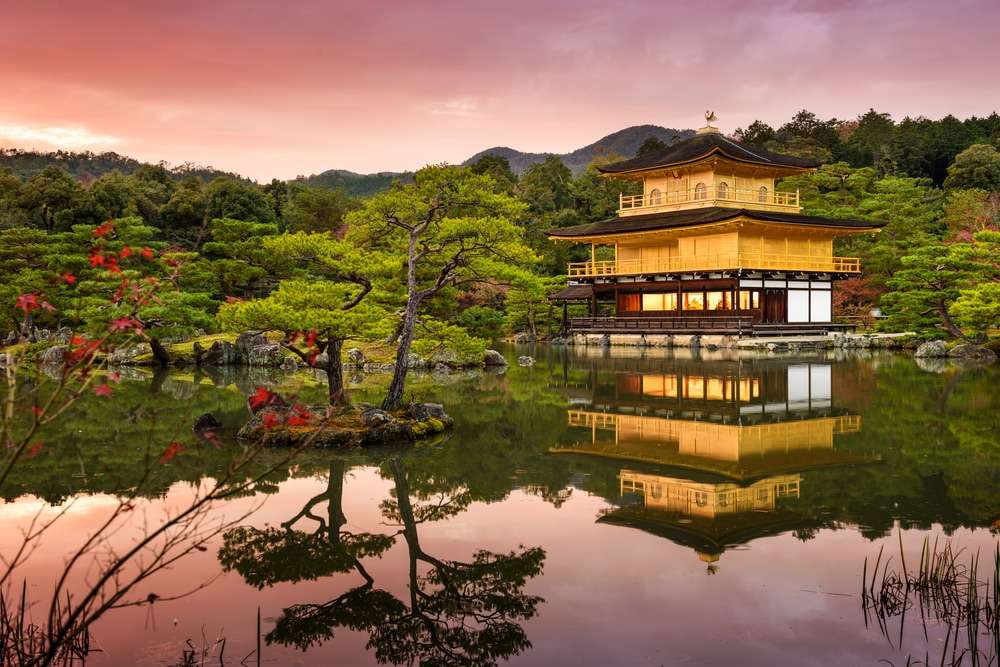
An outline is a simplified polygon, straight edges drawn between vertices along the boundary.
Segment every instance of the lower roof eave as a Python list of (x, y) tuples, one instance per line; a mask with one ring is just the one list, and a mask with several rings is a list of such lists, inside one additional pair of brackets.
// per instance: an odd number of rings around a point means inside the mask
[(863, 233), (876, 231), (885, 223), (813, 216), (738, 208), (716, 207), (700, 208), (611, 218), (596, 222), (553, 230), (546, 234), (549, 239), (580, 243), (592, 242), (672, 230), (677, 230), (738, 221), (766, 223), (804, 228), (825, 228), (838, 234)]

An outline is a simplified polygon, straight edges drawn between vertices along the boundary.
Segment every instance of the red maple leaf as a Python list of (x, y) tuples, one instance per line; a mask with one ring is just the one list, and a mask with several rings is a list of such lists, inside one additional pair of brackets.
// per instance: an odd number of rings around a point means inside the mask
[(272, 429), (281, 424), (281, 419), (276, 413), (272, 411), (267, 411), (263, 416), (262, 424), (265, 429)]
[(162, 465), (167, 463), (173, 459), (179, 453), (184, 450), (184, 446), (179, 441), (171, 441), (159, 458), (159, 463)]
[(302, 405), (297, 404), (293, 406), (293, 415), (287, 419), (287, 424), (291, 426), (300, 426), (308, 424), (312, 421), (313, 415)]
[(28, 459), (34, 458), (40, 452), (44, 445), (43, 441), (39, 441), (32, 444), (28, 450), (25, 456)]
[(105, 257), (98, 252), (93, 252), (89, 257), (89, 262), (91, 267), (94, 268), (104, 266), (105, 262)]
[(37, 295), (33, 293), (23, 294), (18, 296), (15, 303), (15, 307), (21, 310), (27, 314), (41, 307), (41, 304), (38, 300)]
[(270, 401), (272, 394), (269, 390), (264, 387), (258, 387), (253, 395), (249, 399), (249, 404), (251, 408), (255, 410)]
[(305, 340), (305, 345), (310, 348), (314, 346), (317, 338), (317, 332), (314, 330), (312, 330), (307, 333)]
[(109, 380), (114, 383), (120, 383), (121, 379), (121, 373), (117, 371), (113, 371), (108, 376)]
[(110, 273), (115, 274), (120, 274), (121, 270), (118, 265), (116, 256), (106, 257), (105, 266)]
[(154, 250), (148, 247), (143, 247), (141, 254), (142, 257), (147, 260), (152, 260), (154, 256)]
[(112, 231), (114, 226), (112, 221), (108, 219), (108, 221), (95, 228), (93, 232), (93, 237), (102, 237), (106, 235)]
[(32, 412), (36, 417), (40, 417), (44, 415), (45, 411), (43, 407), (36, 405), (32, 407)]
[(119, 258), (124, 259), (129, 257), (132, 255), (132, 251), (130, 247), (126, 245), (119, 251)]
[(143, 330), (143, 326), (141, 322), (129, 317), (121, 317), (113, 320), (109, 327), (111, 332), (119, 332), (133, 330), (138, 334), (141, 334)]
[(69, 285), (73, 285), (77, 282), (77, 278), (72, 274), (67, 272), (62, 274), (61, 277), (64, 282)]
[(94, 394), (99, 397), (110, 397), (112, 393), (112, 389), (110, 385), (106, 384), (102, 384), (94, 387)]

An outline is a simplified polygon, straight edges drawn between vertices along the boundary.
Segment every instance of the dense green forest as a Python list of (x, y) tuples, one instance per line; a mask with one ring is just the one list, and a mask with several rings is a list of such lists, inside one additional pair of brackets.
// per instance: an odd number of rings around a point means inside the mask
[[(60, 167), (82, 182), (87, 183), (107, 173), (116, 171), (127, 175), (135, 172), (148, 165), (132, 158), (112, 152), (97, 153), (64, 151), (42, 152), (31, 150), (0, 148), (0, 170), (7, 170), (22, 178), (28, 178), (37, 174), (52, 166)], [(221, 176), (240, 178), (237, 174), (226, 172), (207, 166), (200, 166), (190, 162), (169, 169), (162, 161), (158, 166), (168, 170), (172, 177), (178, 180), (188, 177), (194, 177), (206, 180)]]
[[(383, 338), (406, 303), (407, 244), (394, 236), (393, 211), (426, 212), (443, 192), (464, 191), (477, 205), (451, 208), (447, 216), (434, 221), (434, 234), (419, 241), (435, 251), (414, 269), (416, 281), (441, 278), (419, 302), (420, 338), (448, 337), (471, 349), (467, 341), (520, 332), (544, 335), (558, 324), (546, 296), (563, 282), (564, 265), (589, 250), (548, 241), (545, 231), (615, 216), (619, 193), (635, 185), (600, 177), (594, 166), (632, 156), (604, 153), (577, 175), (553, 155), (516, 174), (504, 156), (485, 153), (467, 167), (432, 168), (352, 189), (349, 171), (261, 184), (207, 169), (142, 164), (115, 154), (3, 152), (0, 159), (0, 308), (0, 332), (22, 327), (24, 313), (15, 306), (17, 296), (34, 293), (55, 306), (55, 313), (34, 312), (38, 326), (87, 325), (104, 292), (113, 292), (115, 281), (105, 265), (93, 265), (92, 230), (113, 219), (115, 232), (104, 240), (126, 256), (147, 248), (182, 269), (149, 322), (171, 336), (221, 327), (215, 315), (223, 304), (268, 299), (269, 318), (283, 308), (303, 309), (297, 286), (319, 283), (312, 306), (346, 295), (344, 258), (352, 256), (376, 287), (361, 311), (327, 324), (331, 331), (358, 330), (367, 317)], [(851, 121), (823, 120), (804, 110), (776, 129), (758, 121), (733, 133), (736, 139), (780, 152), (819, 159), (824, 165), (816, 172), (783, 180), (782, 189), (800, 189), (805, 214), (884, 221), (882, 233), (855, 237), (840, 244), (836, 253), (862, 257), (863, 276), (843, 282), (835, 306), (838, 315), (862, 314), (879, 305), (889, 317), (882, 326), (934, 336), (982, 338), (1000, 325), (1000, 156), (1000, 117), (895, 120), (872, 110)], [(637, 152), (655, 151), (667, 144), (651, 134)], [(307, 267), (301, 260), (302, 244), (318, 248)], [(230, 313), (229, 321), (248, 325), (254, 318)]]

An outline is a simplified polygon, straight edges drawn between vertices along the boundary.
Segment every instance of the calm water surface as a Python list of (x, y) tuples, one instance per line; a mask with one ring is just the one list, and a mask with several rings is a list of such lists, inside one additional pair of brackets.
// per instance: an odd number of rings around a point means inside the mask
[[(258, 508), (240, 527), (149, 583), (148, 590), (165, 597), (211, 582), (185, 599), (112, 613), (93, 629), (102, 650), (92, 665), (175, 665), (186, 642), (225, 636), (228, 665), (254, 650), (257, 608), (262, 614), (263, 665), (453, 663), (443, 646), (451, 642), (501, 662), (525, 665), (843, 665), (904, 664), (907, 655), (941, 654), (942, 628), (931, 623), (927, 637), (912, 618), (888, 640), (862, 614), (859, 594), (863, 562), (884, 548), (916, 554), (926, 536), (991, 556), (1000, 526), (1000, 372), (996, 369), (920, 368), (910, 357), (829, 353), (776, 359), (711, 352), (538, 348), (505, 350), (511, 360), (528, 351), (539, 357), (534, 368), (511, 367), (503, 374), (462, 374), (414, 382), (415, 398), (444, 402), (457, 427), (446, 440), (407, 449), (345, 455), (312, 452), (276, 476), (265, 494), (231, 500), (217, 510), (228, 518)], [(147, 485), (137, 515), (153, 519), (190, 498), (196, 483), (222, 470), (236, 445), (196, 445), (189, 431), (194, 416), (211, 411), (233, 432), (245, 417), (244, 395), (261, 383), (301, 389), (302, 377), (143, 375), (137, 372), (111, 401), (87, 400), (48, 439), (49, 445), (16, 480), (18, 491), (0, 505), (4, 548), (40, 504), (74, 502), (57, 535), (51, 535), (24, 570), (32, 589), (42, 593), (72, 547), (89, 534), (119, 493), (138, 483), (150, 452), (179, 437), (191, 444)], [(387, 378), (373, 377), (353, 386), (356, 400), (374, 399)]]

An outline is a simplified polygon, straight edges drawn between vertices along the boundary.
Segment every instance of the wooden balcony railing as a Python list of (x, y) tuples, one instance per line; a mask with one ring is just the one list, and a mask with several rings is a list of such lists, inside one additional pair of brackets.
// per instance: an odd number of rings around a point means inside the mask
[(652, 317), (594, 317), (570, 318), (568, 322), (569, 331), (575, 333), (692, 333), (739, 334), (751, 333), (753, 329), (753, 315), (717, 315), (701, 316), (686, 314), (685, 315)]
[(855, 257), (828, 257), (771, 253), (755, 253), (743, 252), (738, 253), (645, 259), (616, 260), (573, 262), (568, 265), (568, 277), (591, 277), (658, 274), (681, 272), (747, 269), (754, 270), (805, 271), (844, 273), (860, 273), (860, 259)]
[(638, 213), (637, 209), (646, 209), (640, 212), (650, 212), (654, 210), (668, 210), (686, 208), (693, 204), (705, 206), (731, 206), (735, 204), (746, 204), (747, 208), (782, 209), (798, 210), (800, 206), (799, 191), (787, 192), (767, 190), (749, 190), (708, 186), (702, 188), (663, 192), (654, 191), (644, 195), (620, 195), (619, 212)]

